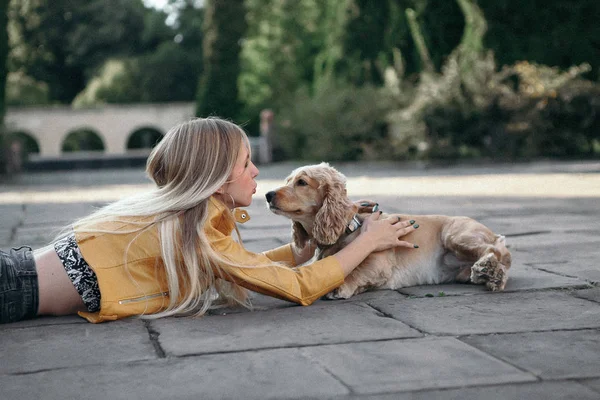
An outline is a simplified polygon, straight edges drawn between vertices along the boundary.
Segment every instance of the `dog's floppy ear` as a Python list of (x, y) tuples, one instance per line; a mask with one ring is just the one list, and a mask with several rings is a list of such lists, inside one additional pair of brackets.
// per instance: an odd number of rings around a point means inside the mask
[(352, 206), (346, 195), (345, 182), (342, 178), (338, 178), (327, 184), (324, 190), (324, 196), (323, 203), (316, 215), (312, 234), (317, 243), (325, 245), (331, 245), (337, 242), (337, 241), (344, 231), (346, 227), (349, 210)]
[(292, 222), (292, 236), (294, 244), (299, 248), (304, 248), (309, 238), (308, 234), (302, 225), (298, 222)]

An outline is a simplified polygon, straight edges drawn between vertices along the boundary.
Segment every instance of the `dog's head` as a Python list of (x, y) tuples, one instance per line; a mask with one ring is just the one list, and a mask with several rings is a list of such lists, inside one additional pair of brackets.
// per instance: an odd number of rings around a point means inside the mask
[(267, 203), (270, 210), (276, 214), (285, 216), (293, 221), (292, 228), (293, 240), (297, 246), (304, 247), (308, 239), (315, 239), (318, 244), (325, 245), (331, 245), (335, 243), (345, 230), (348, 222), (356, 211), (356, 206), (347, 198), (345, 176), (326, 163), (302, 167), (296, 169), (286, 178), (285, 185), (266, 194)]

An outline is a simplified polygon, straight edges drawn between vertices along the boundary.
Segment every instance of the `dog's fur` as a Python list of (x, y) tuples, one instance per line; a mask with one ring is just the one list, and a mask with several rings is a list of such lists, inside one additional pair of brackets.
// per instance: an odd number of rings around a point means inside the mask
[[(496, 234), (480, 223), (468, 217), (454, 217), (439, 215), (416, 215), (394, 214), (404, 220), (415, 220), (421, 227), (400, 239), (420, 245), (418, 249), (399, 247), (371, 254), (348, 276), (340, 287), (328, 294), (327, 298), (348, 298), (371, 288), (396, 289), (408, 286), (454, 282), (485, 284), (488, 289), (494, 291), (503, 290), (507, 280), (507, 272), (511, 265), (511, 255), (505, 244), (504, 237)], [(347, 197), (345, 176), (326, 163), (297, 168), (287, 177), (285, 185), (267, 194), (267, 202), (271, 212), (292, 219), (292, 232), (294, 243), (302, 249), (309, 240), (317, 245), (316, 257), (320, 259), (336, 253), (349, 243), (359, 234), (359, 230), (348, 234), (345, 229), (359, 208)], [(369, 214), (356, 214), (361, 223)], [(383, 213), (382, 218), (389, 217)]]

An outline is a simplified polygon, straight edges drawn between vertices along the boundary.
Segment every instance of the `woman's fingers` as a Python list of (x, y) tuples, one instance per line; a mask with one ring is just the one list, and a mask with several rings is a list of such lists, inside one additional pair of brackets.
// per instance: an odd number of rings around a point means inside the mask
[(379, 211), (371, 214), (368, 218), (372, 219), (373, 220), (379, 220), (383, 212)]
[(420, 247), (416, 244), (404, 241), (400, 241), (400, 239), (397, 244), (397, 247), (404, 247), (413, 249), (417, 249)]
[(401, 247), (414, 248), (419, 248), (418, 244), (403, 241), (399, 239), (419, 228), (419, 224), (417, 224), (415, 220), (401, 221), (398, 216), (395, 224), (398, 228), (397, 232), (398, 241), (397, 246)]
[(378, 211), (379, 211), (379, 204), (370, 200), (359, 200), (354, 203), (358, 208), (357, 213), (374, 213)]

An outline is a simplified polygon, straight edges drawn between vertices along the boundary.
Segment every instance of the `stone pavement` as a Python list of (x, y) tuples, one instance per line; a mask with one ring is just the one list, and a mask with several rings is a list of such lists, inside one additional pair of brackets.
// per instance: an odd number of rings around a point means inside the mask
[[(388, 212), (435, 213), (472, 216), (506, 237), (514, 259), (505, 293), (488, 293), (479, 286), (454, 284), (365, 293), (346, 301), (320, 301), (307, 308), (256, 295), (254, 312), (228, 308), (199, 319), (177, 318), (148, 321), (135, 319), (92, 325), (77, 317), (45, 318), (0, 326), (0, 399), (358, 399), (600, 399), (600, 162), (581, 163), (546, 163), (436, 168), (395, 164), (336, 164), (349, 178), (349, 195), (354, 199), (373, 198)], [(149, 187), (141, 169), (26, 174), (0, 186), (0, 249), (27, 243), (37, 248), (51, 239), (54, 230), (109, 200)], [(285, 243), (290, 237), (289, 222), (266, 211), (261, 194), (281, 183), (295, 165), (290, 163), (262, 167), (258, 194), (251, 208), (252, 221), (240, 228), (247, 247), (257, 252)]]

